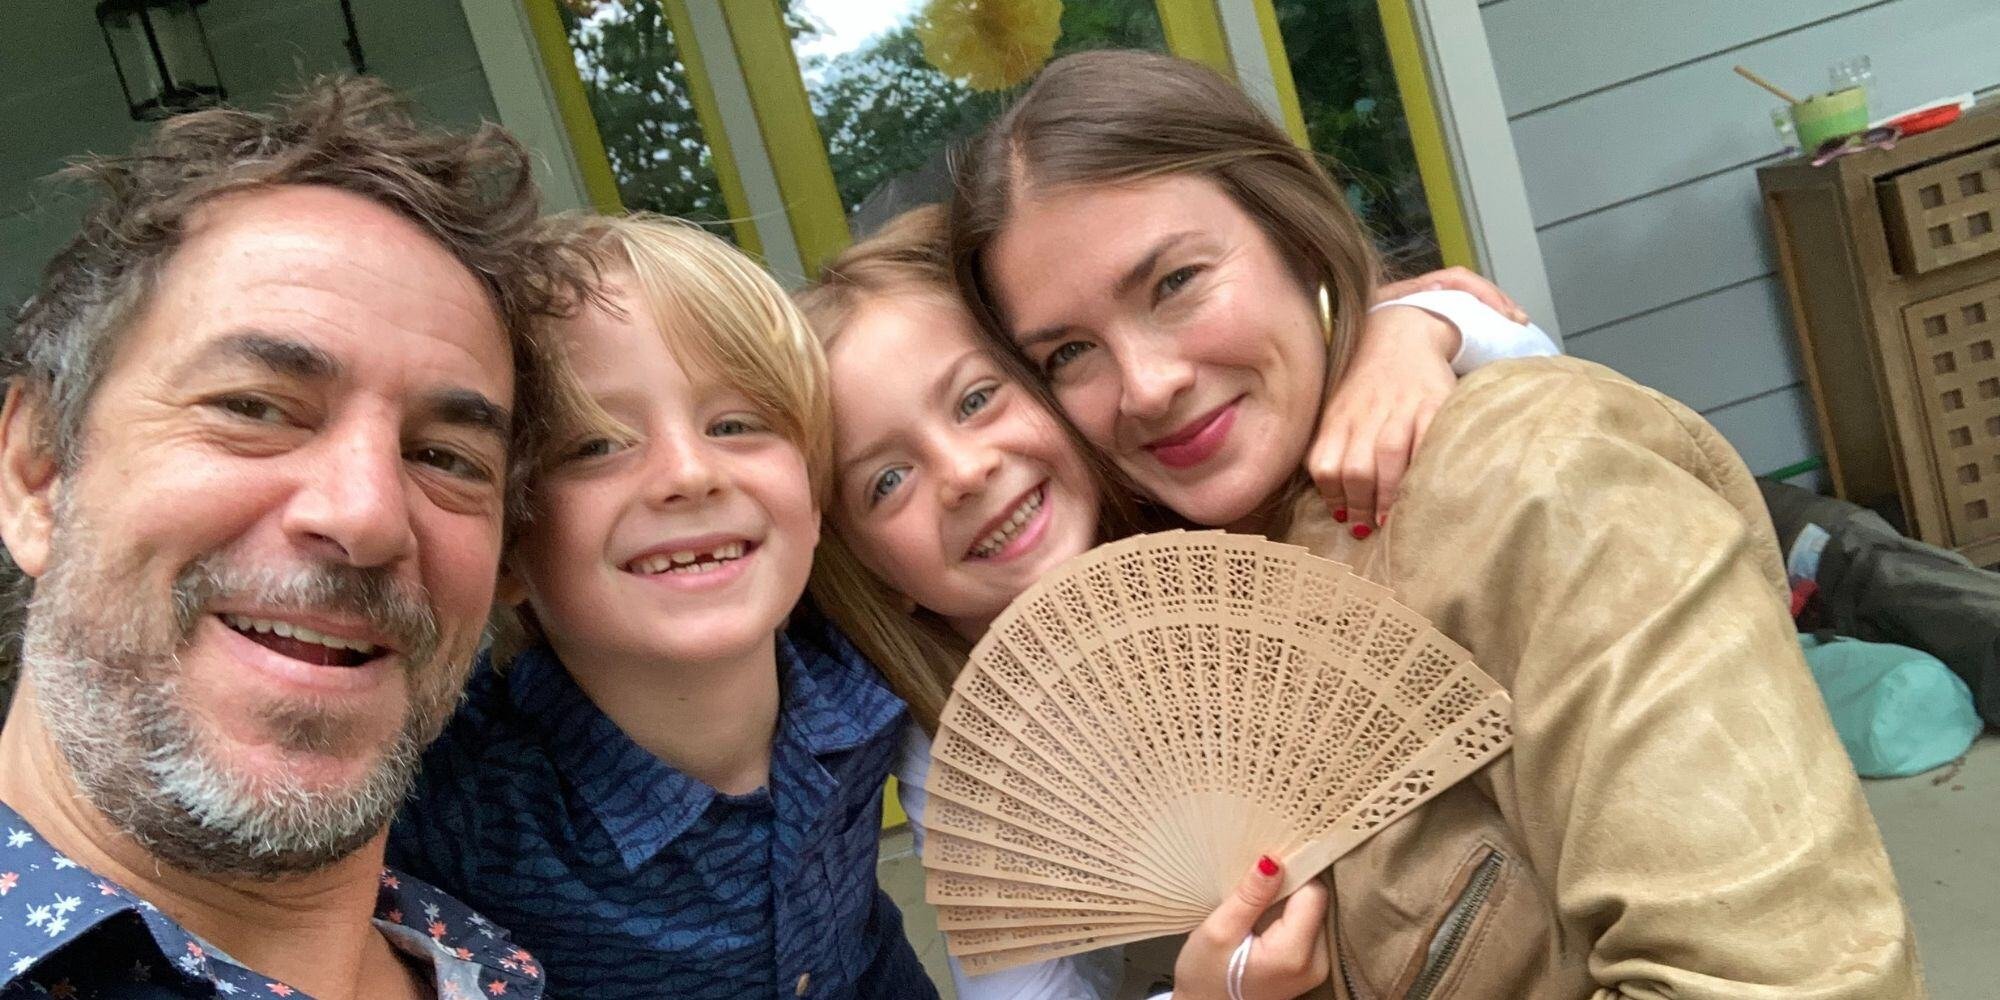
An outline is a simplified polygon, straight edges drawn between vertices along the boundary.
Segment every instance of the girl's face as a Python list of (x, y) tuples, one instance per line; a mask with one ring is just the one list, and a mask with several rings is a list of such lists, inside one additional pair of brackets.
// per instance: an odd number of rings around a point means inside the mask
[(1262, 229), (1213, 181), (1192, 175), (1177, 175), (1125, 185), (1065, 188), (1022, 195), (987, 256), (987, 274), (1015, 344), (1047, 378), (1072, 421), (1151, 497), (1198, 524), (1235, 526), (1280, 490), (1301, 466), (1319, 412), (1327, 370), (1327, 353), (1313, 291), (1305, 290)]
[(511, 575), (521, 583), (552, 646), (572, 670), (613, 663), (718, 663), (757, 653), (766, 646), (803, 591), (820, 525), (799, 447), (774, 430), (743, 393), (708, 371), (683, 366), (668, 349), (645, 303), (634, 296), (629, 276), (612, 275), (607, 292), (623, 316), (593, 306), (558, 330), (583, 388), (600, 407), (636, 434), (629, 443), (588, 432), (558, 441), (557, 459), (536, 485), (543, 514), (528, 527), (506, 560)]
[(1083, 460), (1051, 415), (1006, 374), (975, 336), (968, 314), (942, 295), (911, 294), (870, 299), (860, 306), (829, 352), (836, 420), (835, 522), (864, 564), (905, 597), (945, 618), (962, 635), (975, 639), (1009, 602), (1057, 564), (1090, 548), (1095, 542), (1099, 496)]

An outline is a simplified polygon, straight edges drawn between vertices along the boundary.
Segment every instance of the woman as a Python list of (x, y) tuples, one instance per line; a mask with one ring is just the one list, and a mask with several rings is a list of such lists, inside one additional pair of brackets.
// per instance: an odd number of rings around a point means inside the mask
[[(949, 686), (990, 621), (1038, 578), (1101, 540), (1128, 534), (1135, 513), (1114, 502), (1123, 497), (1088, 460), (1088, 448), (1065, 432), (1004, 356), (983, 345), (950, 280), (941, 210), (931, 206), (905, 214), (870, 239), (843, 252), (799, 302), (826, 345), (834, 412), (835, 465), (812, 592), (909, 704), (913, 720), (897, 775), (919, 852), (924, 851), (931, 740)], [(1430, 400), (1433, 368), (1453, 382), (1452, 356), (1460, 366), (1503, 354), (1547, 353), (1554, 349), (1539, 331), (1511, 321), (1459, 291), (1386, 299), (1365, 338), (1394, 346), (1330, 403), (1325, 438), (1331, 451), (1353, 451), (1348, 443), (1410, 437)], [(1245, 980), (1247, 997), (1290, 998), (1327, 977), (1326, 950), (1315, 941), (1324, 921), (1324, 888), (1316, 885), (1286, 900), (1282, 917), (1260, 932)], [(1122, 970), (1120, 948), (1107, 948), (970, 978), (952, 963), (960, 1000), (1078, 1000), (1113, 996)], [(1253, 872), (1180, 953), (1174, 994), (1184, 1000), (1217, 994), (1231, 953), (1276, 894), (1276, 863)], [(1493, 288), (1464, 275), (1439, 274), (1415, 280), (1416, 287), (1442, 282), (1508, 304)], [(1352, 421), (1342, 399), (1391, 402)], [(1446, 323), (1430, 311), (1457, 314)], [(1387, 288), (1393, 297), (1413, 285)]]
[(1446, 401), (1405, 478), (1393, 521), (1373, 533), (1326, 518), (1299, 476), (1325, 390), (1353, 359), (1356, 325), (1378, 269), (1372, 248), (1326, 174), (1221, 77), (1190, 62), (1139, 53), (1099, 51), (1053, 63), (961, 165), (952, 217), (953, 262), (970, 307), (988, 334), (1040, 375), (1059, 410), (1147, 498), (1193, 522), (1285, 537), (1358, 567), (1461, 642), (1515, 696), (1515, 751), (1368, 841), (1333, 867), (1335, 978), (1347, 996), (1469, 997), (1885, 998), (1921, 995), (1910, 929), (1873, 824), (1802, 663), (1779, 599), (1783, 574), (1761, 505), (1742, 462), (1697, 415), (1602, 368), (1562, 358), (1515, 362), (1468, 379)]

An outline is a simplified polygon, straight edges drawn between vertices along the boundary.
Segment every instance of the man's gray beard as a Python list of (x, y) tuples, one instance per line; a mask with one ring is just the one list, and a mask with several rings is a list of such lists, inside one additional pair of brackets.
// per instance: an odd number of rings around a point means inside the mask
[[(273, 571), (232, 567), (222, 553), (211, 553), (183, 568), (168, 603), (120, 582), (98, 531), (78, 518), (59, 497), (49, 569), (37, 582), (23, 637), (22, 670), (35, 692), (41, 718), (89, 801), (166, 864), (194, 873), (268, 878), (318, 871), (347, 856), (383, 829), (412, 787), (422, 750), (441, 731), (469, 670), (471, 649), (440, 650), (438, 629), (423, 591), (397, 582), (384, 571), (324, 563)], [(401, 652), (411, 697), (399, 731), (363, 779), (345, 788), (310, 788), (287, 771), (269, 779), (232, 773), (181, 694), (179, 651), (188, 642), (213, 601), (223, 596), (247, 601), (261, 610), (312, 609), (361, 615)], [(321, 753), (353, 750), (355, 722), (305, 703), (278, 703), (259, 713), (284, 750)]]

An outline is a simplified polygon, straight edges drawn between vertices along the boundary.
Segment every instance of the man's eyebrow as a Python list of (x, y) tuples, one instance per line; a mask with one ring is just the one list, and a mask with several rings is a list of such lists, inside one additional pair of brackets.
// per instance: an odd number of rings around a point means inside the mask
[(508, 409), (481, 393), (471, 389), (448, 389), (429, 394), (422, 410), (432, 419), (448, 424), (464, 426), (488, 432), (504, 441), (509, 436), (512, 416)]
[(234, 362), (255, 364), (277, 374), (305, 381), (326, 381), (339, 375), (342, 367), (334, 357), (317, 347), (298, 340), (262, 331), (246, 331), (217, 338), (181, 367), (181, 373), (185, 375), (221, 363)]

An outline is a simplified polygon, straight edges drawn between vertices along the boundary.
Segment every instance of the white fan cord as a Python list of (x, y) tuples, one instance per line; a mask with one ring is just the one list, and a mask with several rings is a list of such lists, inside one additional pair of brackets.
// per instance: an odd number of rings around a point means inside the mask
[(1255, 934), (1247, 934), (1231, 955), (1227, 968), (1226, 984), (1229, 1000), (1245, 1000), (1243, 992), (1243, 982), (1247, 969), (1250, 954), (1255, 942)]

